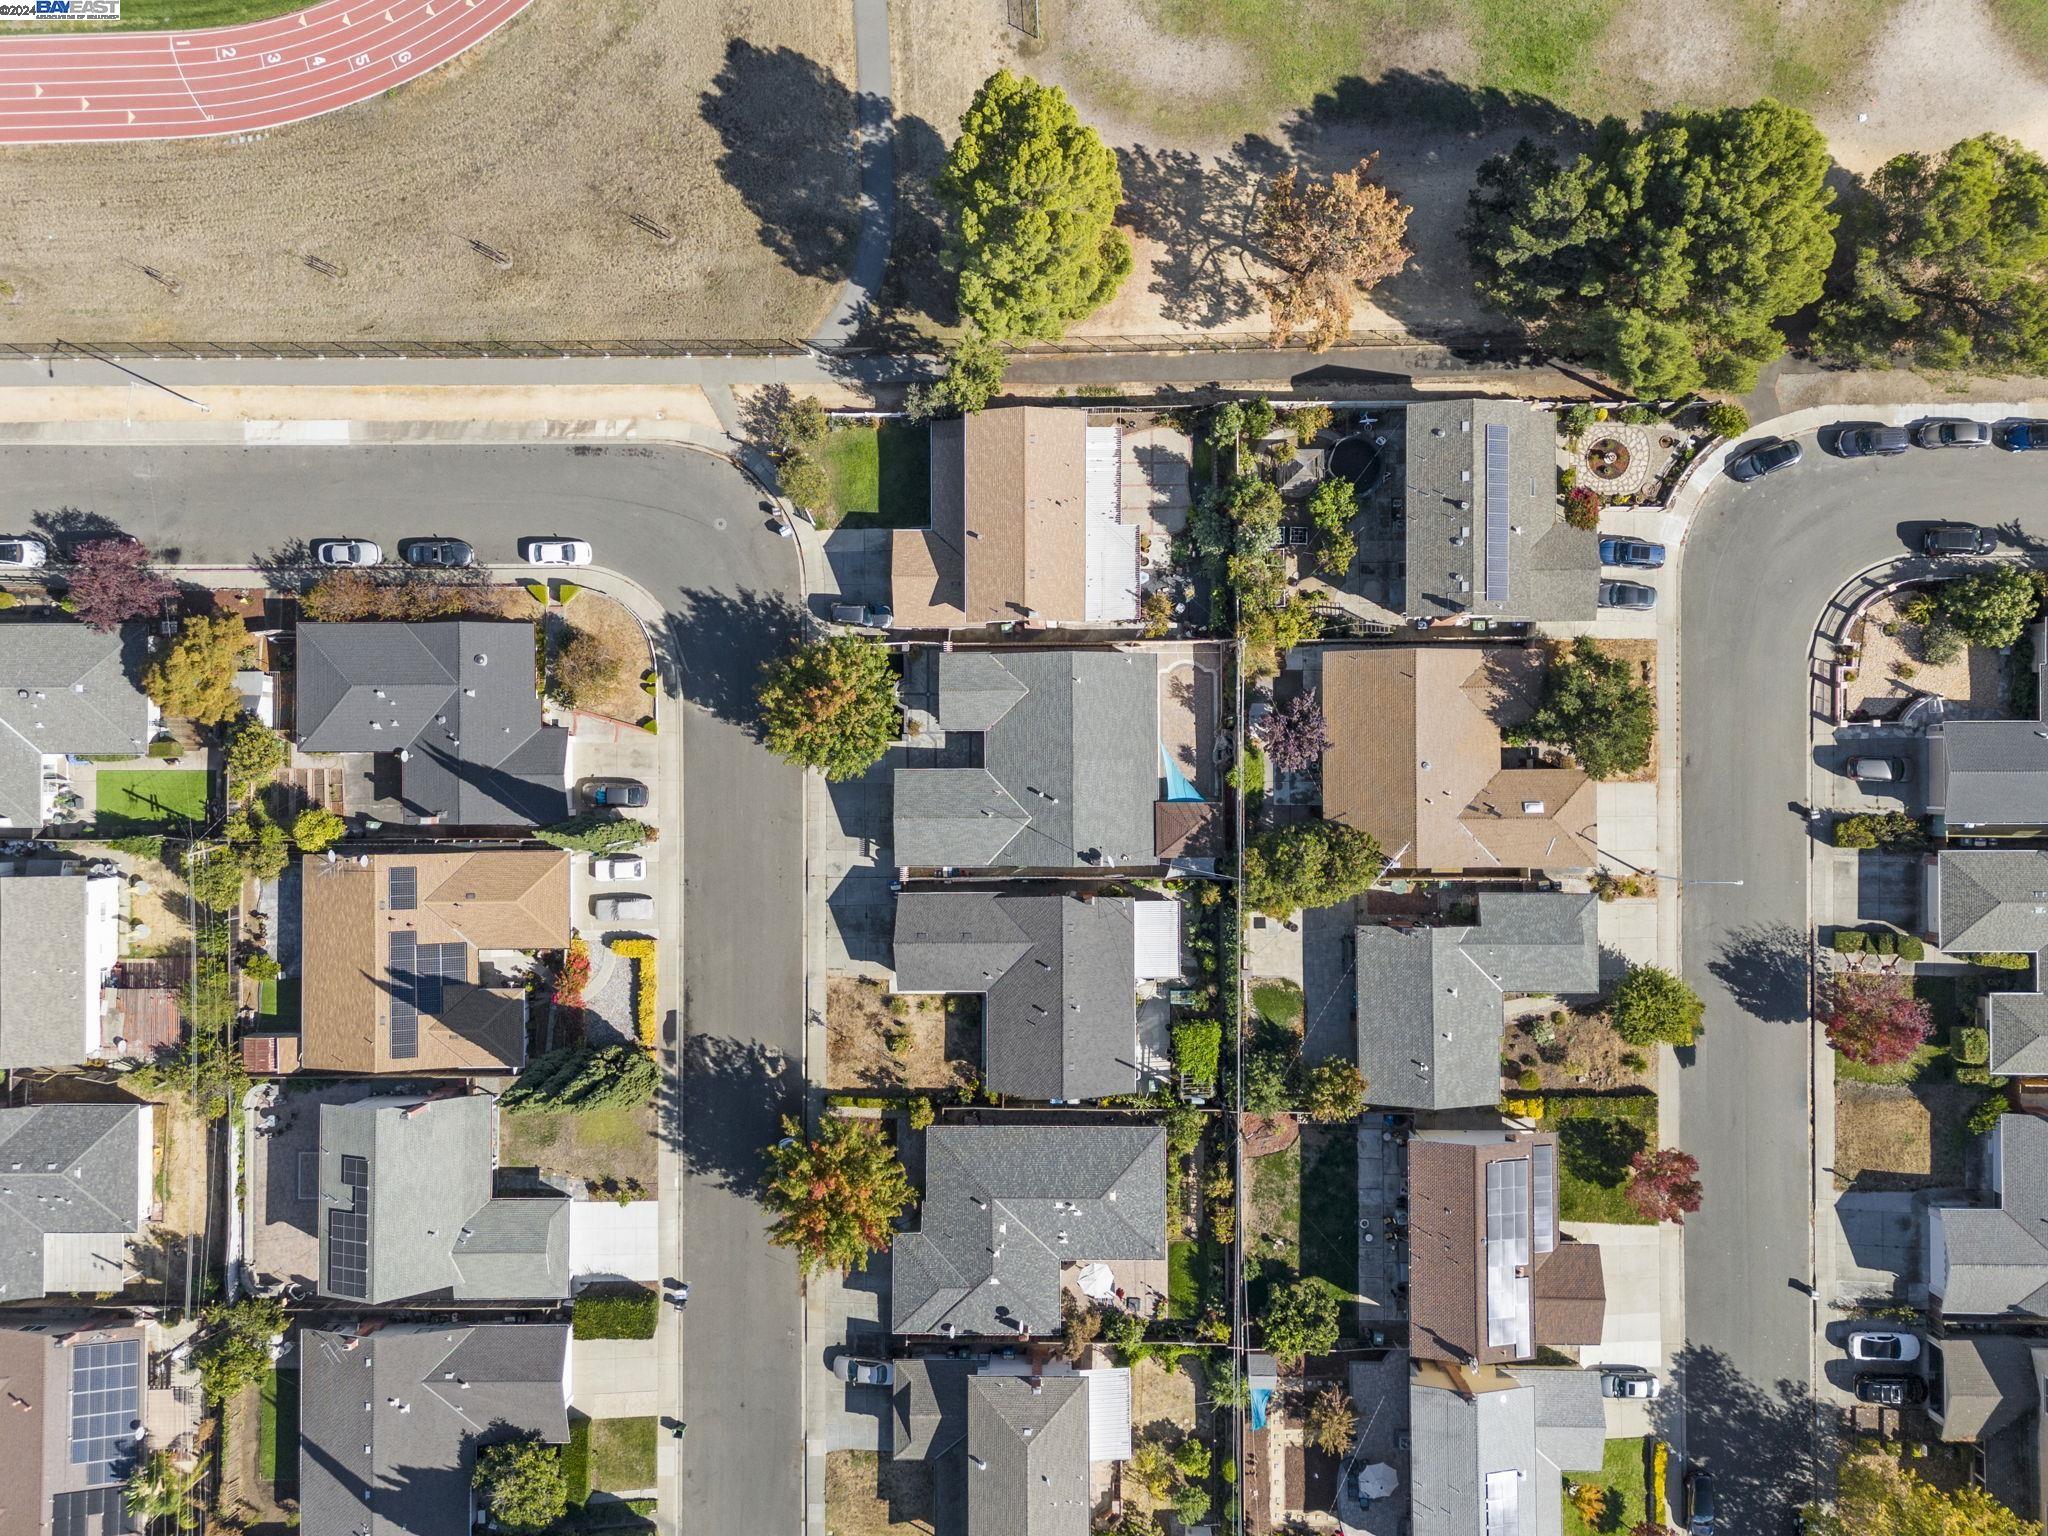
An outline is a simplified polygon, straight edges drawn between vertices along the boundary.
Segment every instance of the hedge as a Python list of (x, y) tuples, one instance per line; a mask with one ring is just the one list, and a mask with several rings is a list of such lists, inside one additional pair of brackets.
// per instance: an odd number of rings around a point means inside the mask
[(146, 754), (150, 759), (175, 760), (182, 755), (184, 748), (180, 743), (174, 740), (152, 741), (146, 749)]
[(2026, 954), (2016, 953), (1986, 952), (1972, 955), (1967, 957), (1975, 964), (1981, 967), (1997, 969), (2024, 970), (2031, 964), (2032, 957)]
[(1870, 947), (1873, 952), (1881, 956), (1890, 956), (1895, 954), (1897, 949), (1897, 936), (1891, 929), (1878, 929), (1870, 934)]
[(1954, 1056), (1959, 1063), (1972, 1066), (1986, 1066), (1989, 1058), (1989, 1043), (1988, 1030), (1982, 1026), (1966, 1025), (1958, 1028), (1955, 1032)]
[(1923, 942), (1917, 935), (1905, 934), (1898, 937), (1897, 951), (1899, 959), (1916, 964), (1925, 958), (1925, 947)]
[(590, 1442), (592, 1420), (578, 1414), (570, 1418), (570, 1438), (562, 1456), (569, 1503), (573, 1506), (587, 1500), (592, 1484)]
[(1837, 953), (1852, 954), (1865, 952), (1868, 942), (1868, 936), (1863, 931), (1854, 929), (1839, 929), (1833, 934), (1832, 947)]
[(613, 1339), (646, 1340), (654, 1338), (659, 1314), (659, 1300), (654, 1291), (638, 1286), (613, 1290), (587, 1289), (576, 1297), (572, 1309), (574, 1337), (581, 1339)]
[(536, 601), (544, 605), (548, 602), (548, 589), (545, 583), (541, 582), (528, 581), (521, 584), (525, 591)]
[(2007, 1077), (1991, 1073), (1986, 1066), (1966, 1065), (1957, 1065), (1953, 1071), (1956, 1082), (1969, 1085), (2004, 1088), (2009, 1081)]
[(657, 943), (651, 938), (610, 939), (608, 946), (616, 955), (635, 963), (634, 991), (636, 1032), (642, 1046), (652, 1049), (656, 1041), (658, 992)]

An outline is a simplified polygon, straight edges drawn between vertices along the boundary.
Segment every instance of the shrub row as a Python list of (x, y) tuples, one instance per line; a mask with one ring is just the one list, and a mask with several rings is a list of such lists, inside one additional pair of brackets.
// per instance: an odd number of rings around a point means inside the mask
[(656, 1039), (658, 990), (657, 943), (651, 938), (610, 939), (608, 946), (616, 955), (635, 963), (634, 997), (636, 1034), (642, 1046), (652, 1049)]

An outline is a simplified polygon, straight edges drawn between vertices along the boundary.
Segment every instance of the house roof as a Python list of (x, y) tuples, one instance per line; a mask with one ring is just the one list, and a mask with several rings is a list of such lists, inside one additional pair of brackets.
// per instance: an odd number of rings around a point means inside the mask
[(1946, 849), (1937, 855), (1937, 941), (1942, 949), (1957, 953), (2036, 952), (2048, 947), (2048, 852), (2029, 849)]
[(54, 1244), (73, 1237), (125, 1239), (139, 1232), (146, 1218), (148, 1148), (144, 1143), (145, 1106), (133, 1103), (58, 1103), (0, 1110), (0, 1300), (17, 1301), (45, 1295)]
[(356, 1072), (515, 1072), (525, 1059), (525, 994), (518, 986), (483, 986), (482, 951), (559, 950), (569, 943), (569, 855), (558, 850), (504, 850), (392, 853), (343, 849), (333, 861), (306, 861), (300, 883), (303, 985), (303, 1065), (312, 1070)]
[[(1546, 1132), (1427, 1132), (1410, 1142), (1411, 1351), (1417, 1358), (1490, 1365), (1531, 1358), (1543, 1344), (1598, 1342), (1605, 1303), (1597, 1245), (1559, 1244), (1557, 1202), (1557, 1137)], [(1548, 1281), (1542, 1275), (1565, 1245), (1579, 1248)], [(1554, 1337), (1546, 1326), (1570, 1330)]]
[[(132, 1383), (139, 1401), (147, 1382), (148, 1342), (145, 1328), (101, 1315), (89, 1318), (16, 1314), (0, 1331), (0, 1382), (16, 1410), (0, 1416), (0, 1475), (9, 1494), (0, 1506), (0, 1536), (111, 1536), (140, 1528), (119, 1498), (120, 1477), (133, 1438), (125, 1424), (118, 1424), (108, 1455), (72, 1454), (74, 1413), (82, 1417)], [(92, 1401), (74, 1401), (80, 1389), (107, 1395)]]
[(967, 1382), (967, 1499), (969, 1536), (1086, 1536), (1091, 1524), (1087, 1381), (1079, 1375), (1049, 1375), (1037, 1378), (981, 1373)]
[(482, 1093), (440, 1097), (390, 1096), (319, 1107), (321, 1296), (372, 1305), (446, 1293), (458, 1300), (560, 1299), (568, 1294), (568, 1200), (560, 1195), (508, 1198), (493, 1194), (495, 1099)]
[(101, 976), (88, 973), (89, 878), (85, 873), (23, 873), (0, 876), (0, 971), (10, 982), (0, 993), (0, 1069), (78, 1065), (86, 1052), (85, 1021), (98, 1013)]
[(898, 768), (894, 775), (893, 857), (898, 867), (1057, 869), (1152, 866), (1160, 862), (1153, 823), (1161, 778), (1158, 738), (1158, 662), (1151, 652), (1118, 650), (1029, 650), (947, 651), (922, 646), (910, 652), (905, 685), (906, 706), (929, 713), (947, 736), (979, 737), (979, 762), (947, 766)]
[(534, 627), (525, 622), (460, 620), (416, 623), (370, 622), (299, 624), (296, 699), (300, 748), (310, 752), (408, 752), (401, 770), (401, 795), (411, 819), (461, 825), (540, 825), (560, 820), (566, 813), (567, 731), (544, 725), (535, 684)]
[(894, 956), (897, 991), (983, 994), (983, 1081), (995, 1092), (1027, 1099), (1073, 1101), (1134, 1092), (1137, 1060), (1133, 900), (1121, 897), (949, 890), (898, 895)]
[(2048, 1318), (2048, 1123), (2029, 1114), (2002, 1115), (1994, 1133), (1993, 1160), (1998, 1188), (1998, 1206), (1935, 1206), (1939, 1250), (1945, 1275), (1930, 1278), (1930, 1288), (1938, 1290), (1944, 1315), (1982, 1317), (2015, 1314)]
[(1597, 907), (1590, 893), (1484, 892), (1478, 897), (1480, 923), (1472, 927), (1403, 930), (1381, 925), (1360, 926), (1355, 941), (1356, 1040), (1359, 1065), (1375, 1104), (1421, 1110), (1472, 1107), (1498, 1102), (1504, 993), (1513, 992), (1589, 993), (1598, 991)]
[[(1405, 612), (1435, 619), (1460, 614), (1543, 621), (1594, 619), (1599, 568), (1596, 532), (1571, 528), (1563, 519), (1557, 479), (1557, 430), (1553, 412), (1515, 399), (1477, 398), (1409, 403), (1404, 409)], [(1489, 510), (1500, 518), (1504, 562), (1489, 560)], [(1499, 455), (1489, 451), (1496, 438), (1503, 439)], [(1508, 589), (1496, 590), (1504, 573)]]
[[(1526, 1536), (1560, 1536), (1564, 1472), (1598, 1470), (1604, 1461), (1605, 1423), (1597, 1372), (1543, 1369), (1451, 1371), (1424, 1365), (1410, 1383), (1412, 1521), (1414, 1536), (1472, 1536), (1480, 1531), (1515, 1530)], [(1504, 1517), (1498, 1526), (1486, 1520), (1490, 1478)], [(1504, 1518), (1509, 1508), (1519, 1513), (1512, 1522)]]
[(41, 757), (45, 755), (139, 756), (148, 742), (154, 716), (150, 701), (137, 682), (147, 655), (147, 626), (133, 623), (103, 634), (72, 622), (20, 622), (0, 627), (0, 825), (29, 829), (41, 825)]
[[(1935, 722), (1928, 735), (1929, 786), (1927, 808), (1955, 827), (2048, 827), (2048, 739), (2041, 734), (2043, 699), (2038, 698), (2034, 718), (2027, 720), (1948, 719)], [(2048, 673), (2048, 626), (2036, 627), (2033, 667), (2037, 680)]]
[(977, 626), (1034, 619), (1074, 623), (1086, 618), (1086, 412), (1068, 408), (1013, 406), (934, 424), (931, 431), (931, 527), (892, 535), (892, 606), (898, 626), (914, 628)]
[(1541, 685), (1544, 653), (1536, 647), (1437, 645), (1325, 649), (1321, 698), (1331, 741), (1322, 759), (1324, 813), (1370, 833), (1394, 866), (1413, 869), (1586, 869), (1595, 865), (1595, 785), (1579, 768), (1503, 768), (1501, 729), (1525, 717)]
[(2005, 1334), (1954, 1334), (1941, 1339), (1941, 1438), (1950, 1441), (1970, 1441), (1993, 1436), (2037, 1408), (2039, 1400), (2034, 1356), (2038, 1341)]
[(2004, 1076), (2048, 1076), (2048, 997), (2039, 992), (2024, 993), (1998, 992), (1985, 995), (1990, 1039), (1989, 1071)]
[(964, 1335), (1043, 1335), (1058, 1331), (1061, 1265), (1165, 1257), (1165, 1132), (1156, 1126), (1001, 1124), (935, 1125), (926, 1135), (926, 1187), (917, 1230), (900, 1235), (892, 1247), (891, 1332), (909, 1335), (936, 1334), (946, 1325)]
[(567, 1442), (568, 1327), (560, 1324), (488, 1324), (455, 1327), (394, 1323), (361, 1335), (306, 1329), (300, 1334), (300, 1510), (303, 1529), (370, 1536), (468, 1536), (476, 1455), (482, 1446), (528, 1434), (556, 1444)]
[(958, 1446), (965, 1434), (967, 1382), (979, 1365), (970, 1359), (938, 1356), (895, 1359), (891, 1396), (889, 1453), (893, 1459), (937, 1459)]

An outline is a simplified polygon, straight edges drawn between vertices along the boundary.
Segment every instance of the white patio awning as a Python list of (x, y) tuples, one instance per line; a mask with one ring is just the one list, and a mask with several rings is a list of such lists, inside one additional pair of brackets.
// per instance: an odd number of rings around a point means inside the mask
[(1175, 900), (1138, 900), (1133, 903), (1134, 943), (1134, 979), (1141, 982), (1172, 979), (1181, 975), (1180, 952), (1180, 903)]

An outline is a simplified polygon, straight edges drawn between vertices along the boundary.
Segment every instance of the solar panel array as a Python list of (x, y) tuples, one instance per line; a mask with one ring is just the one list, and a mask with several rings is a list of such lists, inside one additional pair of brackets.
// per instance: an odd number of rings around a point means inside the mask
[(1484, 1536), (1520, 1536), (1522, 1475), (1518, 1470), (1490, 1472), (1485, 1479), (1484, 1502)]
[(344, 1154), (340, 1160), (340, 1180), (350, 1189), (352, 1209), (331, 1208), (327, 1214), (327, 1289), (335, 1294), (363, 1300), (367, 1295), (370, 1195), (368, 1162), (361, 1156)]
[(1509, 552), (1510, 522), (1508, 491), (1509, 461), (1509, 434), (1504, 424), (1488, 424), (1485, 429), (1485, 468), (1486, 598), (1492, 602), (1505, 602), (1509, 596)]
[(410, 1058), (418, 1055), (417, 954), (416, 935), (410, 931), (394, 931), (389, 935), (388, 972), (392, 995), (390, 1026), (390, 1053), (395, 1058)]
[(412, 866), (391, 866), (388, 871), (388, 908), (393, 911), (417, 910), (417, 869)]
[(1556, 1248), (1556, 1147), (1549, 1143), (1538, 1143), (1533, 1149), (1533, 1202), (1534, 1214), (1533, 1244), (1535, 1253), (1547, 1254)]
[(112, 1476), (112, 1468), (141, 1430), (141, 1341), (130, 1339), (76, 1346), (71, 1353), (70, 1426), (70, 1463), (87, 1467), (93, 1481), (108, 1481)]
[(118, 1485), (55, 1494), (51, 1500), (51, 1536), (117, 1536), (131, 1528), (128, 1521), (123, 1488)]
[(438, 1016), (442, 1012), (445, 1000), (445, 982), (449, 980), (461, 981), (466, 972), (468, 945), (462, 941), (436, 945), (426, 945), (418, 947), (416, 974), (417, 1006), (421, 1013)]
[(1530, 1196), (1531, 1162), (1526, 1158), (1492, 1160), (1486, 1166), (1486, 1205), (1485, 1232), (1488, 1339), (1489, 1346), (1512, 1346), (1518, 1358), (1529, 1354), (1532, 1346), (1532, 1305), (1527, 1267), (1530, 1262)]

